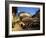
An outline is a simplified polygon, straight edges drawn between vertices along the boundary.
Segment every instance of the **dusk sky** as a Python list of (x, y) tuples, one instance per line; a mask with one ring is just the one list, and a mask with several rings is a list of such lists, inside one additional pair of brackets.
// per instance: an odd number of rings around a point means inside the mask
[(39, 10), (39, 8), (31, 7), (18, 7), (17, 10), (17, 14), (21, 12), (26, 12), (33, 15)]

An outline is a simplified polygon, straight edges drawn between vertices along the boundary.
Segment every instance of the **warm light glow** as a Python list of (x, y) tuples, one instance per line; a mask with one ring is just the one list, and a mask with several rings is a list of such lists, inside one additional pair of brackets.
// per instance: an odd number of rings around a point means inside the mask
[(20, 16), (31, 16), (31, 15), (27, 13), (24, 13), (20, 14)]

